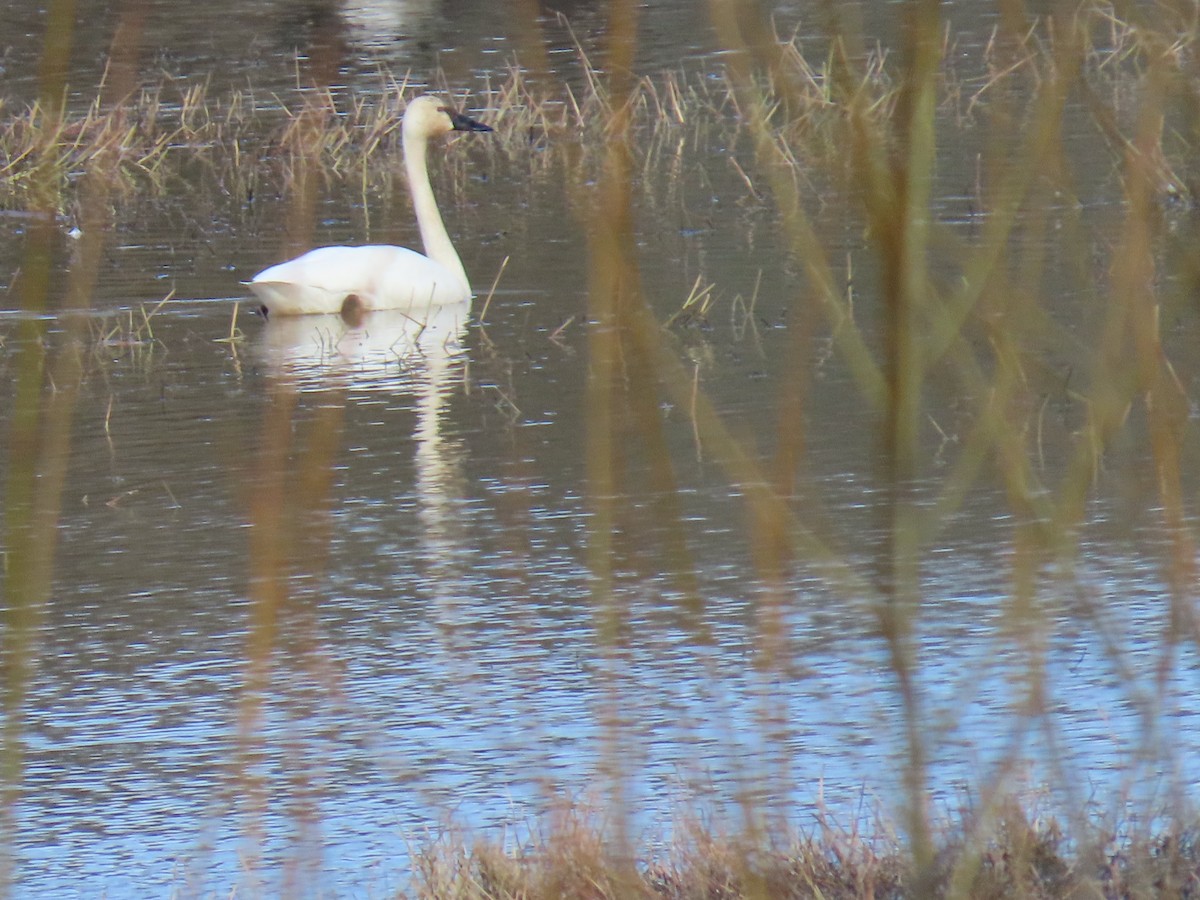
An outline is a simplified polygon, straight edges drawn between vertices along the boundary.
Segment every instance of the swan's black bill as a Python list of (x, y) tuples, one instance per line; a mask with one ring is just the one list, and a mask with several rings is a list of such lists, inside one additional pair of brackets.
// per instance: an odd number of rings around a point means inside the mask
[(455, 131), (479, 132), (492, 132), (492, 128), (452, 109), (446, 108), (442, 110), (450, 117)]

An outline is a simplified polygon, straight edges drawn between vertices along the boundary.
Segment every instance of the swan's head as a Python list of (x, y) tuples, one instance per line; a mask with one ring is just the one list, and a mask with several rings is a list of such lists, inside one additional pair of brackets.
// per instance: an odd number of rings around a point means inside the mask
[(402, 129), (405, 137), (429, 139), (454, 131), (489, 132), (493, 129), (462, 114), (446, 103), (444, 99), (433, 95), (423, 95), (416, 98), (409, 103), (403, 117)]

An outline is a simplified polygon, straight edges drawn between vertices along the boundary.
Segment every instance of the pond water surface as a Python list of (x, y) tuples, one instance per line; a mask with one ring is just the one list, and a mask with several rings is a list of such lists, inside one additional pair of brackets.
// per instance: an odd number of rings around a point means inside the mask
[[(629, 407), (601, 421), (594, 390), (598, 325), (589, 304), (589, 224), (572, 205), (569, 170), (504, 151), (481, 138), (449, 147), (434, 187), (480, 297), (471, 306), (410, 315), (266, 321), (248, 314), (243, 281), (282, 255), (290, 206), (280, 191), (223, 196), (202, 173), (152, 195), (120, 200), (91, 303), (94, 319), (73, 420), (51, 595), (39, 615), (20, 731), (24, 757), (11, 840), (15, 897), (193, 895), (242, 890), (287, 896), (382, 895), (401, 884), (409, 848), (450, 827), (518, 833), (564, 798), (621, 799), (638, 833), (665, 835), (680, 804), (738, 823), (742, 803), (805, 828), (822, 803), (845, 823), (903, 805), (904, 711), (872, 596), (840, 593), (817, 565), (795, 562), (782, 588), (764, 574), (763, 541), (740, 483), (680, 392), (646, 379), (625, 359)], [(1112, 809), (1131, 796), (1154, 806), (1200, 773), (1200, 722), (1188, 701), (1200, 683), (1194, 647), (1184, 645), (1164, 671), (1167, 534), (1136, 415), (1091, 494), (1070, 567), (1038, 573), (1044, 618), (1024, 619), (1012, 610), (1015, 515), (1001, 477), (981, 475), (923, 548), (916, 681), (925, 711), (931, 805), (945, 813), (1002, 770), (1016, 790)], [(647, 307), (665, 323), (701, 277), (719, 300), (705, 322), (663, 329), (665, 345), (755, 463), (768, 470), (790, 428), (803, 429), (804, 462), (790, 516), (826, 539), (850, 568), (873, 572), (882, 538), (879, 422), (828, 335), (797, 341), (799, 267), (786, 260), (773, 207), (748, 195), (724, 131), (680, 132), (681, 181), (638, 177), (635, 234)], [(345, 92), (378, 90), (378, 65), (477, 89), (530, 45), (547, 49), (547, 78), (580, 83), (565, 27), (547, 13), (538, 36), (496, 4), (457, 2), (334, 7)], [(295, 83), (297, 34), (309, 34), (285, 4), (178, 4), (146, 4), (145, 72), (269, 94)], [(682, 0), (644, 8), (639, 66), (719, 74), (723, 63), (703, 5)], [(318, 190), (314, 242), (418, 241), (403, 197), (366, 197), (333, 179)], [(933, 385), (914, 497), (932, 505), (958, 452), (962, 394)], [(20, 314), (12, 298), (30, 221), (14, 208), (0, 216), (0, 384), (10, 397)], [(35, 95), (43, 13), (18, 1), (4, 15), (24, 23), (3, 59), (6, 114)], [(980, 226), (966, 202), (976, 172), (967, 148), (941, 166), (940, 224), (964, 241)], [(1079, 165), (1096, 179), (1079, 191), (1098, 248), (1123, 209), (1107, 155), (1098, 151)], [(94, 96), (113, 19), (82, 14), (69, 83), (80, 103)], [(1065, 390), (1046, 396), (1044, 472), (1067, 468), (1066, 437), (1080, 426)], [(1171, 338), (1180, 379), (1195, 389), (1195, 308), (1178, 311)], [(966, 58), (989, 31), (990, 5), (948, 3)], [(841, 259), (866, 245), (862, 221), (850, 212), (823, 218), (824, 238)], [(1093, 338), (1084, 296), (1065, 276), (1053, 310), (1085, 344)], [(861, 325), (869, 336), (881, 317), (868, 258), (854, 274)], [(153, 317), (153, 341), (123, 342), (103, 336), (173, 291)], [(586, 46), (602, 55), (603, 5), (578, 3), (569, 11)], [(598, 420), (616, 429), (618, 454), (604, 486), (593, 463)], [(801, 425), (784, 415), (795, 371), (809, 371)], [(821, 12), (801, 4), (777, 4), (780, 32)], [(1036, 660), (1046, 714), (1023, 715)], [(57, 250), (62, 279), (78, 261), (65, 225)], [(245, 341), (224, 343), (235, 300)], [(483, 296), (508, 257), (482, 326)], [(753, 316), (737, 316), (734, 296), (756, 299)], [(1079, 210), (1064, 201), (1059, 227), (1078, 223)], [(0, 435), (14, 428), (4, 402)]]

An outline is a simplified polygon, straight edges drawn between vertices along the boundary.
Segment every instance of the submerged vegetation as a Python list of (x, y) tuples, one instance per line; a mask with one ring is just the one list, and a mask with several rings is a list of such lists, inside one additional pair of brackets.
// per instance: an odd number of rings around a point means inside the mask
[[(514, 170), (559, 184), (587, 239), (587, 316), (577, 339), (586, 356), (586, 558), (596, 641), (613, 707), (602, 709), (604, 770), (622, 776), (619, 656), (630, 632), (631, 558), (668, 576), (682, 631), (711, 644), (663, 410), (686, 410), (699, 459), (717, 469), (741, 502), (753, 569), (748, 665), (763, 682), (763, 740), (796, 746), (769, 690), (797, 672), (788, 615), (801, 577), (863, 616), (880, 644), (903, 735), (905, 781), (897, 827), (866, 836), (822, 823), (811, 835), (792, 835), (786, 789), (744, 810), (743, 830), (730, 838), (706, 824), (681, 829), (666, 852), (636, 846), (616, 788), (611, 810), (550, 822), (545, 837), (513, 846), (450, 839), (413, 848), (413, 895), (430, 898), (1133, 897), (1200, 895), (1200, 869), (1187, 774), (1168, 733), (1130, 764), (1131, 774), (1170, 779), (1171, 809), (1155, 809), (1147, 827), (1103, 827), (1124, 798), (1096, 803), (1067, 778), (1052, 787), (1059, 816), (1039, 817), (1011, 796), (1023, 742), (1055, 731), (1047, 657), (1062, 608), (1105, 649), (1112, 670), (1127, 676), (1133, 654), (1101, 588), (1079, 576), (1090, 501), (1099, 485), (1123, 475), (1144, 494), (1162, 541), (1152, 691), (1129, 690), (1129, 702), (1148, 723), (1162, 722), (1180, 703), (1172, 681), (1196, 653), (1195, 392), (1200, 376), (1194, 163), (1200, 116), (1195, 50), (1200, 28), (1188, 3), (1156, 5), (1153, 19), (1138, 6), (1087, 2), (1039, 20), (1004, 2), (983, 54), (960, 54), (935, 2), (905, 2), (904, 47), (874, 48), (832, 9), (824, 39), (778, 36), (756, 3), (712, 0), (721, 68), (633, 76), (637, 13), (632, 2), (613, 2), (603, 62), (578, 49), (574, 87), (530, 77), (519, 65), (451, 95), (494, 127), (497, 141), (476, 152), (502, 155)], [(87, 311), (106, 232), (120, 209), (185, 182), (249, 205), (267, 193), (289, 200), (288, 239), (302, 245), (314, 226), (313, 183), (347, 185), (363, 200), (393, 192), (403, 103), (429, 86), (381, 72), (376, 89), (347, 95), (315, 82), (287, 97), (119, 83), (120, 71), (92, 106), (75, 111), (44, 100), (26, 111), (0, 108), (0, 204), (31, 218), (25, 262), (8, 292), (27, 316), (0, 340), (0, 370), (14, 372), (4, 491), (4, 835), (10, 864), (23, 778), (21, 712), (36, 656), (38, 620), (53, 581), (55, 538), (85, 344), (145, 361), (157, 347), (153, 305), (108, 322), (68, 314)], [(997, 727), (1012, 746), (975, 789), (978, 803), (943, 827), (930, 812), (929, 770), (938, 733), (921, 689), (920, 630), (929, 600), (923, 575), (970, 492), (987, 482), (1005, 503), (1009, 595), (998, 598), (993, 640), (1013, 666), (1011, 716)], [(253, 842), (269, 801), (255, 763), (268, 739), (262, 722), (288, 621), (308, 622), (297, 584), (326, 565), (333, 478), (345, 396), (321, 408), (306, 434), (294, 425), (295, 391), (274, 381), (245, 479), (250, 617), (234, 776)], [(667, 310), (645, 292), (639, 211), (666, 208), (685, 228), (705, 217), (689, 186), (734, 185), (744, 241), (770, 242), (780, 263), (736, 294), (697, 262)], [(748, 438), (721, 408), (685, 342), (722, 314), (751, 336), (762, 325), (761, 282), (785, 303), (792, 345), (779, 370), (773, 434)], [(863, 479), (880, 498), (873, 528), (837, 516), (809, 457), (812, 397), (830, 366), (841, 366), (859, 404), (875, 417), (879, 449)], [(78, 259), (57, 306), (50, 301), (52, 238), (78, 226)], [(652, 493), (653, 534), (644, 508), (623, 499)], [(46, 312), (64, 313), (62, 333), (48, 336)], [(236, 350), (236, 318), (224, 339)]]

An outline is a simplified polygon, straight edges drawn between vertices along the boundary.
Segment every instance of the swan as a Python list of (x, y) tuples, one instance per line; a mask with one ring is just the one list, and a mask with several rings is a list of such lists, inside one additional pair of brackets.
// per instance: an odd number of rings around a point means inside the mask
[(383, 245), (321, 247), (261, 271), (246, 283), (262, 304), (263, 313), (270, 316), (327, 313), (358, 314), (371, 310), (460, 303), (471, 298), (471, 289), (464, 268), (443, 224), (429, 180), (426, 159), (429, 140), (454, 131), (491, 132), (492, 128), (456, 111), (435, 95), (422, 95), (409, 102), (402, 121), (402, 142), (407, 177), (425, 254), (403, 247)]

